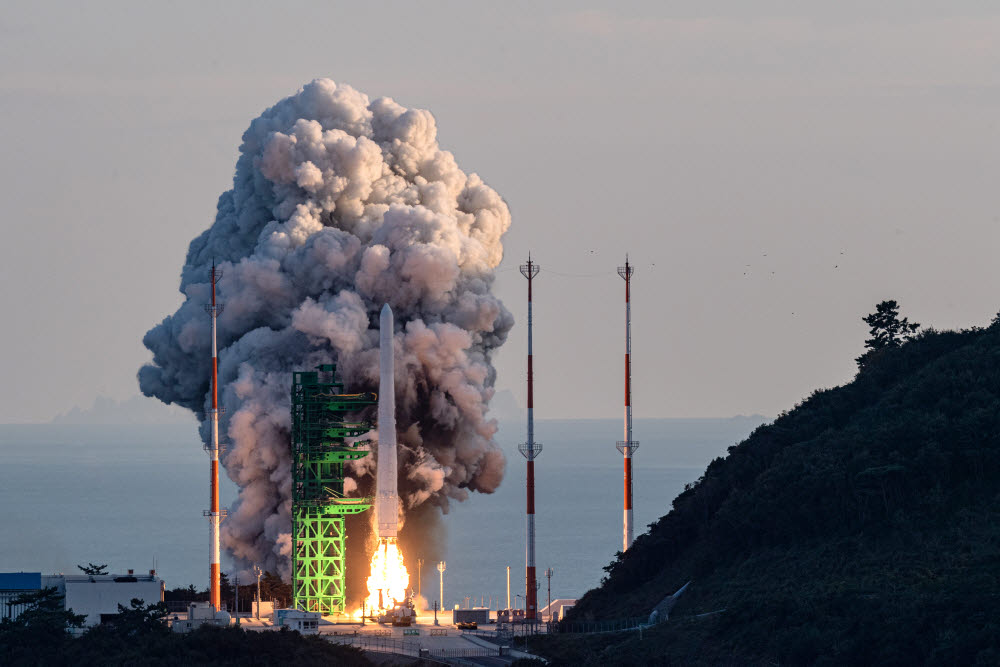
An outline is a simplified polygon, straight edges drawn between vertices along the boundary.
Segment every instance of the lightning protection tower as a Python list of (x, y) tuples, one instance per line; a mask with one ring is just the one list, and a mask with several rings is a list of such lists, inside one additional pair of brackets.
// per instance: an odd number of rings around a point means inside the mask
[(210, 521), (210, 572), (209, 601), (215, 610), (221, 610), (220, 572), (220, 523), (226, 511), (219, 508), (219, 416), (222, 411), (218, 404), (217, 318), (223, 311), (223, 306), (216, 303), (216, 286), (222, 275), (221, 269), (217, 269), (213, 260), (210, 276), (211, 288), (211, 303), (205, 308), (211, 318), (211, 339), (212, 361), (211, 384), (211, 442), (207, 449), (210, 459), (210, 508), (202, 513)]
[(375, 393), (344, 394), (342, 384), (334, 382), (335, 364), (317, 366), (318, 372), (294, 371), (292, 390), (292, 438), (293, 604), (297, 609), (319, 612), (325, 615), (343, 613), (345, 609), (345, 515), (363, 512), (371, 506), (371, 499), (366, 497), (345, 497), (344, 492), (344, 462), (366, 456), (368, 441), (350, 441), (374, 428), (370, 421), (349, 421), (348, 417), (377, 402)]
[(533, 368), (532, 345), (532, 281), (541, 268), (532, 262), (530, 254), (526, 265), (520, 265), (520, 272), (528, 279), (528, 316), (527, 397), (527, 440), (519, 446), (519, 451), (527, 459), (526, 502), (526, 579), (525, 616), (526, 620), (535, 620), (537, 611), (537, 587), (535, 557), (535, 543), (534, 460), (542, 450), (542, 444), (534, 442), (533, 417)]
[(632, 498), (632, 455), (639, 446), (639, 442), (632, 439), (631, 384), (630, 349), (630, 279), (635, 269), (630, 265), (626, 255), (626, 264), (617, 268), (617, 272), (625, 281), (625, 337), (626, 341), (625, 362), (624, 419), (624, 440), (617, 442), (617, 450), (623, 454), (624, 462), (624, 501), (623, 524), (623, 553), (629, 549), (633, 541)]

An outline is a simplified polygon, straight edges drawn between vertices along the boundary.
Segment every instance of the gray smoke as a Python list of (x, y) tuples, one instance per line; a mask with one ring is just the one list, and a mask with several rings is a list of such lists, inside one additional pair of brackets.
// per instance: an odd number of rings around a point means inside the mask
[[(407, 109), (388, 98), (371, 99), (350, 87), (319, 78), (264, 112), (244, 133), (232, 189), (220, 197), (215, 222), (190, 244), (180, 281), (185, 303), (144, 336), (154, 360), (137, 373), (142, 393), (192, 409), (202, 421), (202, 438), (208, 439), (207, 411), (210, 406), (210, 321), (203, 308), (210, 300), (209, 270), (213, 260), (223, 269), (217, 296), (225, 308), (218, 321), (221, 432), (225, 434), (223, 466), (241, 491), (223, 526), (223, 544), (241, 566), (257, 562), (289, 578), (291, 553), (290, 394), (291, 372), (335, 361), (348, 391), (378, 390), (378, 315), (383, 302), (395, 312), (396, 384), (400, 456), (400, 491), (406, 510), (430, 504), (446, 511), (450, 500), (464, 500), (469, 491), (492, 492), (501, 483), (506, 461), (493, 440), (497, 424), (485, 416), (496, 378), (490, 355), (504, 340), (514, 320), (490, 290), (511, 216), (502, 198), (476, 175), (460, 171), (452, 154), (437, 147), (435, 119), (427, 110)], [(372, 454), (353, 467), (346, 487), (355, 494), (369, 491), (375, 462)]]

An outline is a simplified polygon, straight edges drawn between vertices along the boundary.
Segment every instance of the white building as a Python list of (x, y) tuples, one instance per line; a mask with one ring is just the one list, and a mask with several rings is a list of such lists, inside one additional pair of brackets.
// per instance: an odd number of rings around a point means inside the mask
[(179, 615), (173, 615), (171, 619), (171, 627), (174, 632), (183, 633), (190, 632), (204, 625), (213, 625), (226, 628), (231, 622), (231, 615), (225, 611), (215, 611), (209, 602), (191, 602), (188, 607), (186, 618), (179, 618)]
[[(132, 599), (142, 600), (144, 604), (154, 604), (163, 601), (164, 583), (151, 570), (149, 574), (135, 575), (130, 569), (127, 574), (85, 575), (42, 575), (38, 573), (0, 573), (0, 603), (6, 603), (21, 594), (39, 591), (44, 588), (55, 587), (64, 598), (64, 608), (85, 616), (85, 626), (89, 627), (111, 621), (118, 615), (118, 604), (129, 607)], [(23, 607), (7, 610), (7, 605), (3, 604), (2, 614), (15, 618), (23, 611)]]
[(565, 599), (559, 598), (551, 601), (551, 604), (543, 608), (540, 612), (540, 619), (546, 621), (550, 620), (550, 613), (552, 621), (559, 621), (564, 619), (567, 612), (573, 608), (578, 600), (574, 599)]
[(304, 611), (296, 609), (276, 609), (273, 615), (274, 625), (278, 627), (286, 627), (292, 630), (296, 630), (303, 634), (317, 634), (321, 618), (321, 614), (317, 612)]

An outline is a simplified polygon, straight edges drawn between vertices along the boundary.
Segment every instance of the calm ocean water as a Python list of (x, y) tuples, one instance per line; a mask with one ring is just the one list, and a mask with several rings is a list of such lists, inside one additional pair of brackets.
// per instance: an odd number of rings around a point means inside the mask
[[(0, 571), (76, 572), (76, 564), (109, 563), (113, 571), (156, 569), (169, 586), (203, 585), (208, 530), (202, 513), (207, 501), (207, 461), (194, 425), (0, 425), (0, 529)], [(538, 600), (543, 605), (547, 594), (543, 572), (552, 567), (552, 597), (576, 597), (600, 582), (604, 567), (621, 547), (621, 458), (615, 448), (622, 427), (618, 420), (546, 420), (536, 423), (536, 439), (545, 445), (536, 463), (537, 565), (542, 584)], [(524, 438), (524, 424), (502, 423), (498, 438), (508, 458), (507, 477), (498, 492), (455, 505), (444, 519), (448, 534), (445, 604), (464, 603), (464, 597), (505, 597), (507, 565), (511, 566), (511, 593), (523, 592), (524, 542), (524, 462), (516, 447)], [(739, 417), (730, 419), (695, 419), (635, 420), (634, 437), (642, 442), (635, 456), (634, 517), (637, 535), (665, 512), (685, 484), (698, 478), (708, 462), (748, 435), (764, 418)], [(422, 581), (425, 592), (437, 590), (438, 572), (425, 564)], [(235, 487), (224, 479), (221, 498), (224, 505), (235, 499)]]

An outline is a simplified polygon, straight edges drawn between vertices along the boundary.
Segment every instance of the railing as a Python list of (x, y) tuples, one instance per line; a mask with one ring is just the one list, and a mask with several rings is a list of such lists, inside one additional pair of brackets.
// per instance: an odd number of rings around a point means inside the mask
[(460, 648), (423, 648), (419, 642), (397, 639), (389, 637), (365, 635), (335, 635), (323, 633), (324, 638), (334, 643), (354, 646), (369, 651), (435, 659), (486, 657), (498, 657), (508, 655), (510, 649), (506, 646), (498, 646), (494, 648), (480, 647)]
[(481, 657), (496, 657), (508, 655), (509, 651), (508, 647), (499, 647), (495, 648), (477, 647), (479, 648), (457, 649), (434, 649), (424, 648), (420, 650), (420, 655), (424, 657), (441, 658), (458, 658)]
[(511, 631), (489, 630), (462, 630), (462, 636), (470, 635), (478, 637), (494, 643), (507, 645), (515, 634)]
[(323, 634), (324, 638), (334, 643), (351, 645), (371, 651), (398, 654), (415, 657), (419, 657), (422, 648), (418, 642), (396, 639), (389, 637), (365, 635), (329, 635)]
[(627, 618), (601, 621), (581, 621), (569, 622), (565, 621), (551, 624), (548, 632), (555, 633), (593, 633), (616, 632), (634, 630), (647, 624), (648, 620), (644, 618)]
[(368, 509), (373, 501), (373, 497), (345, 497), (325, 489), (323, 490), (328, 494), (317, 498), (303, 498), (296, 501), (298, 505), (311, 508), (326, 507), (335, 508), (329, 511), (336, 513), (359, 513)]

